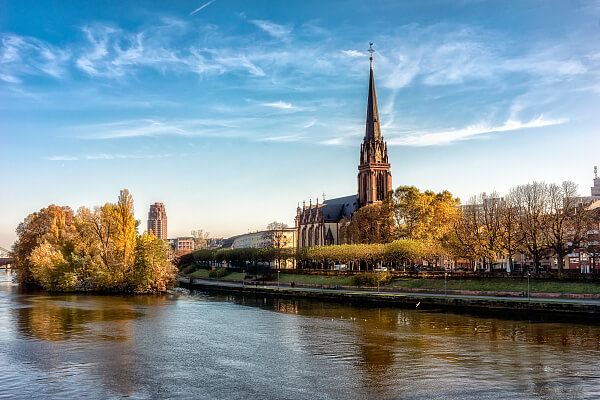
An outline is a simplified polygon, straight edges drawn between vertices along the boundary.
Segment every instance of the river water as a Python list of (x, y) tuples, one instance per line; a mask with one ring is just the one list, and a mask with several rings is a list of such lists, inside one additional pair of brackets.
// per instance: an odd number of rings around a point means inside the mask
[(535, 322), (478, 317), (431, 311), (372, 307), (366, 308), (304, 300), (284, 300), (204, 294), (124, 297), (116, 296), (58, 295), (23, 293), (12, 283), (8, 273), (0, 272), (0, 398), (117, 398), (304, 399), (432, 399), (436, 398), (485, 399), (559, 399), (600, 398), (600, 324)]

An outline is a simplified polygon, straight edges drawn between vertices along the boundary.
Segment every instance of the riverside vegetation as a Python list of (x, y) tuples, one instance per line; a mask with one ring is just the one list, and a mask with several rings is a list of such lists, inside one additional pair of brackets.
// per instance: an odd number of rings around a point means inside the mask
[[(522, 278), (528, 273), (539, 278), (556, 277), (565, 278), (563, 261), (565, 256), (575, 250), (584, 251), (592, 260), (591, 279), (597, 274), (596, 261), (600, 254), (599, 242), (588, 238), (588, 232), (598, 229), (600, 208), (590, 207), (577, 197), (576, 185), (571, 182), (556, 184), (534, 183), (513, 187), (504, 198), (496, 193), (478, 195), (472, 198), (464, 206), (449, 192), (422, 191), (412, 186), (400, 186), (382, 203), (363, 207), (355, 213), (351, 221), (343, 221), (340, 231), (344, 244), (332, 246), (312, 246), (296, 250), (288, 248), (201, 249), (178, 259), (181, 271), (198, 278), (211, 277), (203, 269), (215, 263), (256, 274), (261, 266), (282, 265), (282, 261), (293, 261), (298, 269), (320, 270), (327, 275), (340, 264), (345, 264), (351, 271), (361, 271), (359, 275), (347, 276), (340, 274), (334, 276), (291, 274), (281, 273), (280, 281), (312, 284), (343, 285), (387, 285), (399, 288), (516, 291), (527, 291), (527, 280)], [(372, 273), (374, 269), (385, 267), (395, 270), (417, 272), (424, 265), (433, 270), (459, 265), (470, 269), (471, 278), (482, 277), (474, 272), (485, 270), (491, 271), (499, 258), (504, 258), (510, 269), (513, 279), (450, 279), (447, 284), (443, 279), (399, 279), (386, 272)], [(531, 283), (531, 291), (562, 293), (600, 293), (600, 285), (592, 282), (553, 283), (549, 281), (540, 280)], [(556, 259), (558, 275), (544, 274), (541, 261), (552, 257)], [(513, 262), (515, 254), (524, 254), (530, 262), (518, 266)], [(227, 272), (219, 272), (215, 279), (227, 279)]]
[(69, 207), (51, 205), (27, 216), (17, 229), (18, 238), (13, 248), (17, 279), (21, 285), (39, 287), (49, 291), (63, 291), (146, 293), (165, 291), (175, 283), (176, 269), (168, 259), (168, 245), (151, 234), (137, 232), (138, 221), (134, 217), (133, 199), (128, 190), (124, 189), (120, 193), (117, 203), (109, 203), (91, 210), (82, 206), (75, 214)]

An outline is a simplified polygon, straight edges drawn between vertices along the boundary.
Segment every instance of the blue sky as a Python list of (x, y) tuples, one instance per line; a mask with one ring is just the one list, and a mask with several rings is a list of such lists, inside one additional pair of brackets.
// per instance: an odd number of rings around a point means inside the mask
[(261, 228), (274, 219), (292, 224), (297, 203), (326, 194), (327, 198), (355, 193), (359, 146), (363, 135), (368, 77), (368, 41), (375, 42), (375, 72), (383, 134), (388, 142), (394, 185), (408, 184), (435, 190), (447, 189), (464, 199), (483, 190), (504, 192), (513, 185), (541, 179), (552, 182), (570, 179), (579, 184), (581, 194), (588, 194), (594, 165), (600, 163), (600, 2), (552, 1), (377, 1), (131, 1), (0, 1), (0, 135), (2, 179), (0, 246), (8, 246), (14, 239), (14, 228), (27, 214), (50, 203), (91, 206), (115, 200), (120, 188), (129, 188), (135, 197), (137, 217), (145, 223), (149, 203), (162, 200), (168, 209), (170, 237), (199, 228), (224, 236)]

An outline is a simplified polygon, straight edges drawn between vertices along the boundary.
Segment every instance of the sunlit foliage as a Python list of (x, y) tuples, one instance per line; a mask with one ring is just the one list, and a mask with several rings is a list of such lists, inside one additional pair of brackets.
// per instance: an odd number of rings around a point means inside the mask
[(82, 206), (75, 215), (70, 208), (52, 205), (28, 216), (17, 228), (18, 238), (14, 246), (15, 262), (19, 283), (26, 285), (35, 285), (51, 291), (84, 291), (153, 292), (164, 291), (173, 283), (175, 275), (174, 267), (167, 259), (168, 250), (166, 244), (152, 235), (138, 235), (133, 209), (133, 199), (126, 189), (121, 191), (117, 203), (109, 203), (91, 210)]

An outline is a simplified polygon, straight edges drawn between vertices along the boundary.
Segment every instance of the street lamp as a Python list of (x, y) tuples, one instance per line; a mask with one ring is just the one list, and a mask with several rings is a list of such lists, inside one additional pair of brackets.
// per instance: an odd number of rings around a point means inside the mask
[(444, 291), (446, 297), (447, 295), (447, 272), (446, 270), (444, 277), (445, 278), (444, 283)]
[(528, 270), (527, 277), (527, 298), (529, 302), (530, 300), (530, 273)]

